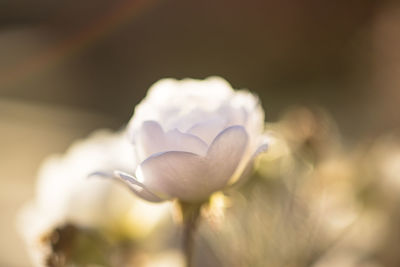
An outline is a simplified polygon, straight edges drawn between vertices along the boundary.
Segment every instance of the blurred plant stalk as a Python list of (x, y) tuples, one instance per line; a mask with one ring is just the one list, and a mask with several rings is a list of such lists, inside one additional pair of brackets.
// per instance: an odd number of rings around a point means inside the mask
[(195, 236), (198, 224), (201, 218), (200, 213), (202, 207), (204, 203), (188, 203), (180, 201), (178, 203), (182, 216), (183, 229), (182, 238), (182, 249), (185, 256), (185, 267), (192, 267), (193, 265), (194, 248), (195, 242)]

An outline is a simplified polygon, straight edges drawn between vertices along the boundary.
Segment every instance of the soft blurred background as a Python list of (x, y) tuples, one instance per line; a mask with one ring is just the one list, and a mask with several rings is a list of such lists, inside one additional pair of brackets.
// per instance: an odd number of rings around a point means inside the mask
[[(341, 132), (341, 147), (357, 147), (360, 140), (374, 140), (385, 134), (398, 131), (400, 95), (400, 2), (392, 0), (282, 1), (273, 0), (259, 1), (216, 0), (196, 1), (170, 0), (118, 0), (54, 1), (0, 0), (0, 237), (0, 266), (10, 267), (29, 266), (26, 250), (16, 232), (15, 221), (17, 210), (24, 202), (33, 196), (35, 176), (41, 161), (49, 154), (63, 152), (73, 140), (84, 137), (97, 128), (119, 129), (129, 120), (135, 105), (143, 98), (148, 87), (158, 79), (166, 77), (182, 78), (186, 77), (203, 78), (213, 75), (223, 76), (236, 88), (248, 88), (260, 96), (269, 122), (277, 121), (292, 105), (301, 105), (313, 108), (322, 107), (336, 123)], [(294, 133), (302, 131), (309, 126), (308, 116), (300, 112), (300, 117), (293, 116), (289, 121), (306, 123), (291, 126)], [(397, 261), (387, 249), (381, 248), (388, 254), (384, 266), (396, 266)], [(373, 153), (379, 160), (382, 148)], [(391, 143), (385, 140), (385, 149), (392, 148)]]

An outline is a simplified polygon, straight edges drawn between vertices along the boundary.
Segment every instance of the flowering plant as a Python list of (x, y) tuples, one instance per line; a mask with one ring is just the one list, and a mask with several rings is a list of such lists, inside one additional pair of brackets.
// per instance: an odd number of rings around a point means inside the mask
[[(400, 242), (395, 234), (398, 227), (400, 144), (398, 135), (388, 135), (353, 147), (342, 144), (338, 129), (329, 116), (322, 109), (313, 111), (306, 108), (292, 108), (277, 122), (266, 124), (268, 132), (264, 130), (264, 112), (256, 96), (244, 90), (234, 90), (222, 78), (212, 77), (201, 81), (189, 79), (182, 80), (164, 79), (153, 85), (142, 102), (136, 106), (134, 114), (127, 126), (120, 133), (99, 132), (75, 144), (63, 156), (54, 156), (45, 161), (39, 172), (36, 196), (23, 210), (19, 219), (19, 226), (36, 266), (169, 266), (295, 266), (299, 267), (356, 266), (398, 266), (399, 258), (396, 250)], [(173, 210), (178, 220), (167, 220), (166, 208), (172, 203), (166, 200), (174, 200)], [(111, 180), (90, 178), (94, 174), (109, 177), (122, 183), (115, 183)], [(268, 146), (268, 150), (253, 164), (255, 157)], [(184, 231), (174, 231), (174, 223)], [(135, 194), (123, 188), (121, 184), (131, 189)], [(254, 164), (256, 168), (247, 181)], [(178, 248), (182, 238), (182, 253)], [(193, 258), (194, 249), (198, 257)]]
[(192, 203), (200, 203), (206, 200), (211, 194), (239, 181), (245, 178), (255, 156), (268, 146), (263, 136), (264, 120), (264, 112), (256, 96), (245, 90), (234, 91), (226, 81), (217, 77), (212, 77), (202, 81), (190, 79), (179, 81), (171, 79), (165, 79), (158, 82), (150, 88), (146, 97), (136, 108), (127, 130), (138, 160), (138, 166), (134, 176), (118, 171), (114, 172), (116, 177), (127, 182), (136, 194), (147, 200), (156, 202), (176, 198), (183, 202)]
[[(223, 78), (211, 77), (204, 80), (185, 79), (180, 81), (169, 79), (160, 80), (150, 88), (146, 97), (136, 107), (132, 118), (125, 129), (119, 133), (97, 134), (71, 148), (65, 156), (53, 158), (45, 162), (39, 174), (38, 192), (35, 201), (27, 206), (21, 216), (21, 229), (29, 246), (40, 245), (41, 249), (30, 250), (41, 266), (43, 261), (57, 265), (69, 264), (69, 251), (54, 252), (54, 244), (40, 241), (47, 236), (63, 236), (86, 228), (95, 229), (106, 228), (110, 225), (120, 225), (121, 217), (144, 202), (131, 194), (117, 205), (108, 205), (113, 186), (107, 181), (90, 178), (90, 176), (102, 176), (112, 178), (124, 183), (139, 197), (150, 202), (159, 202), (176, 199), (183, 221), (183, 249), (187, 266), (191, 266), (195, 233), (203, 204), (208, 203), (213, 193), (221, 191), (246, 180), (252, 168), (255, 157), (267, 148), (267, 140), (264, 134), (264, 112), (257, 96), (245, 90), (234, 90)], [(140, 227), (139, 232), (148, 233), (158, 221), (165, 210), (162, 206), (158, 207), (146, 207), (156, 212), (145, 211), (150, 216), (134, 216), (133, 228), (146, 225), (149, 227)], [(27, 220), (32, 222), (34, 227), (25, 227)], [(127, 195), (121, 192), (115, 200)]]

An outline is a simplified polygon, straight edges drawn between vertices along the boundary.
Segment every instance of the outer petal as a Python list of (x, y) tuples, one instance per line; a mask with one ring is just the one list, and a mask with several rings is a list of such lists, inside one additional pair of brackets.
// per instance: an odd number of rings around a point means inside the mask
[(153, 156), (143, 162), (139, 167), (137, 171), (137, 175), (139, 179), (143, 179), (143, 184), (154, 193), (171, 197), (176, 197), (182, 200), (190, 202), (195, 202), (204, 200), (212, 193), (223, 188), (230, 179), (242, 158), (248, 142), (247, 134), (242, 126), (232, 126), (221, 132), (214, 140), (208, 151), (207, 156), (203, 157), (192, 153), (172, 151)]
[(118, 171), (114, 171), (115, 176), (121, 180), (121, 181), (126, 183), (135, 194), (142, 198), (151, 202), (160, 202), (166, 200), (161, 198), (150, 191), (141, 183), (134, 177), (126, 173), (125, 173)]
[(194, 153), (200, 155), (205, 155), (207, 148), (207, 144), (199, 138), (191, 134), (185, 134), (177, 130), (173, 130), (166, 133), (165, 134), (161, 127), (156, 121), (147, 121), (144, 122), (140, 131), (138, 134), (138, 140), (136, 143), (136, 148), (140, 159), (143, 160), (149, 157), (154, 154), (162, 152), (171, 151), (181, 151)]
[(157, 194), (163, 195), (171, 197), (176, 197), (180, 199), (194, 202), (202, 200), (207, 196), (209, 189), (207, 173), (207, 164), (205, 158), (195, 154), (187, 152), (170, 151), (157, 155), (155, 155), (144, 161), (138, 168), (136, 173), (139, 179), (142, 179), (145, 186)]
[(232, 126), (227, 128), (218, 135), (214, 140), (209, 149), (207, 156), (210, 168), (213, 172), (215, 177), (217, 177), (215, 183), (220, 188), (226, 185), (232, 177), (243, 159), (248, 143), (248, 136), (244, 127), (240, 126)]
[(136, 179), (132, 176), (126, 173), (119, 171), (116, 171), (112, 172), (96, 172), (89, 175), (89, 177), (96, 176), (105, 178), (109, 178), (117, 180), (123, 183), (129, 187), (133, 193), (134, 193), (139, 197), (145, 200), (152, 202), (160, 202), (166, 200), (159, 197), (151, 192), (142, 184)]
[(233, 185), (235, 186), (239, 186), (245, 183), (248, 179), (249, 178), (254, 166), (254, 162), (258, 155), (265, 152), (268, 149), (269, 145), (268, 143), (262, 143), (251, 156), (249, 160), (244, 164), (244, 170), (237, 176), (239, 177), (232, 182), (234, 182)]

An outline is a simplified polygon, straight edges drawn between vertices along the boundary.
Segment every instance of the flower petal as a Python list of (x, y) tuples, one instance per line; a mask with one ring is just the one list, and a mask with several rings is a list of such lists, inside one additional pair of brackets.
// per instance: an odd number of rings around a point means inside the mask
[(192, 126), (187, 132), (188, 133), (192, 134), (200, 138), (206, 142), (208, 144), (210, 144), (218, 134), (219, 133), (223, 130), (227, 122), (223, 118), (219, 117), (215, 117), (215, 118), (208, 120), (204, 122), (198, 123)]
[(259, 155), (262, 153), (266, 152), (269, 146), (269, 143), (262, 143), (251, 156), (250, 158), (245, 164), (244, 170), (239, 174), (238, 178), (233, 181), (233, 183), (235, 186), (239, 186), (245, 183), (248, 179), (249, 178), (254, 166), (254, 162), (258, 155)]
[(165, 133), (161, 127), (157, 122), (153, 121), (147, 121), (143, 123), (143, 124), (141, 129), (138, 134), (138, 142), (136, 142), (136, 147), (138, 155), (140, 160), (144, 160), (154, 154), (162, 152), (171, 151), (181, 151), (194, 153), (200, 155), (205, 155), (207, 148), (207, 144), (199, 138), (191, 134), (186, 134), (181, 132), (176, 129)]
[(182, 200), (194, 202), (203, 200), (210, 194), (209, 183), (207, 166), (205, 158), (195, 154), (187, 152), (170, 151), (158, 155), (154, 155), (143, 162), (138, 168), (136, 173), (139, 179), (142, 179), (145, 186), (157, 194), (164, 195), (171, 197), (176, 197)]
[(171, 197), (176, 197), (184, 201), (191, 202), (196, 202), (203, 201), (214, 192), (222, 189), (228, 182), (238, 166), (246, 149), (247, 143), (247, 134), (242, 126), (232, 126), (221, 132), (214, 140), (208, 151), (207, 156), (203, 157), (195, 154), (186, 152), (172, 151), (154, 155), (142, 163), (138, 168), (136, 173), (138, 178), (143, 180), (143, 184), (150, 190), (158, 195), (165, 195)]
[(166, 140), (166, 144), (167, 146), (166, 151), (175, 151), (190, 152), (198, 155), (205, 156), (208, 148), (208, 145), (202, 140), (198, 137), (189, 133), (183, 133), (176, 129), (170, 131), (165, 134)]
[(240, 164), (246, 151), (246, 148), (248, 144), (248, 136), (243, 126), (232, 126), (227, 128), (223, 131), (215, 138), (210, 147), (207, 154), (207, 163), (208, 161), (215, 180), (213, 185), (216, 187), (224, 187), (232, 177)]
[(144, 199), (151, 202), (160, 202), (166, 200), (161, 198), (154, 194), (150, 191), (141, 183), (134, 177), (129, 174), (122, 172), (118, 171), (114, 171), (115, 177), (119, 178), (120, 180), (129, 186), (129, 187), (135, 194)]
[(96, 176), (98, 176), (104, 178), (109, 178), (117, 180), (128, 186), (137, 196), (145, 200), (152, 202), (160, 202), (166, 200), (159, 197), (154, 194), (144, 187), (144, 185), (142, 184), (136, 179), (132, 176), (126, 173), (119, 171), (116, 171), (112, 172), (96, 172), (89, 175), (89, 177)]
[(253, 137), (258, 135), (262, 133), (264, 126), (264, 119), (265, 115), (258, 97), (250, 92), (246, 90), (238, 90), (230, 100), (230, 106), (239, 107), (245, 110), (246, 116), (246, 121), (244, 124), (250, 136)]
[(151, 155), (160, 151), (164, 145), (163, 144), (163, 137), (164, 133), (161, 127), (157, 122), (153, 121), (145, 121), (142, 125), (140, 130), (137, 135), (136, 143), (135, 147), (139, 158), (141, 160)]
[[(229, 83), (223, 79), (218, 77), (210, 77), (204, 80), (186, 79), (182, 80), (168, 79), (163, 79), (152, 85), (147, 94), (146, 98), (141, 101), (135, 108), (134, 115), (128, 125), (128, 132), (131, 137), (136, 135), (144, 121), (154, 120), (160, 122), (164, 130), (168, 130), (177, 128), (176, 121), (183, 119), (194, 110), (199, 109), (208, 112), (213, 112), (226, 102), (234, 93), (233, 89)], [(196, 121), (190, 120), (191, 125), (184, 129), (178, 128), (185, 131), (192, 125), (201, 121)]]

